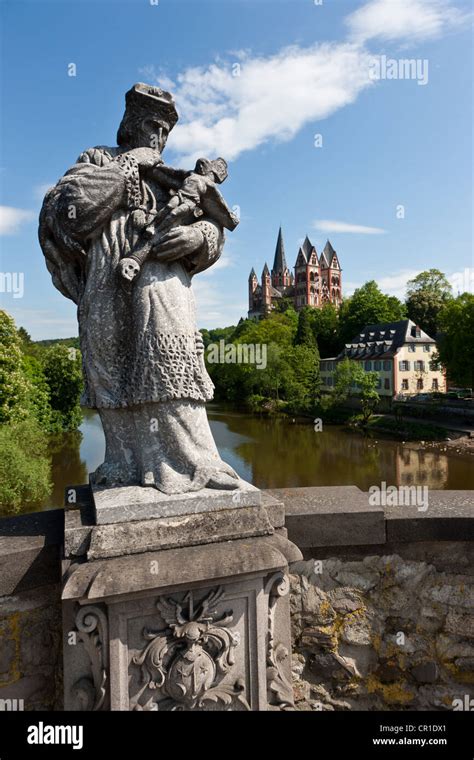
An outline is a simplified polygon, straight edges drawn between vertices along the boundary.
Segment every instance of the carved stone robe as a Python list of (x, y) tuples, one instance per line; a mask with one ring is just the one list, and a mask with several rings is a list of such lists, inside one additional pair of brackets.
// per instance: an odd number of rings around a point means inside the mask
[(161, 262), (151, 254), (131, 287), (127, 289), (120, 280), (117, 265), (120, 259), (130, 254), (144, 228), (169, 199), (167, 191), (140, 177), (136, 159), (119, 149), (100, 146), (83, 152), (77, 162), (45, 197), (40, 219), (40, 240), (54, 285), (77, 305), (85, 387), (82, 404), (99, 410), (106, 438), (106, 458), (94, 475), (97, 483), (154, 485), (169, 494), (209, 487), (236, 487), (235, 472), (219, 458), (208, 424), (204, 403), (212, 398), (213, 387), (197, 343), (195, 307), (191, 283), (192, 275), (209, 267), (219, 258), (223, 244), (223, 230), (207, 218), (194, 223), (204, 234), (204, 245), (195, 255), (172, 262)]

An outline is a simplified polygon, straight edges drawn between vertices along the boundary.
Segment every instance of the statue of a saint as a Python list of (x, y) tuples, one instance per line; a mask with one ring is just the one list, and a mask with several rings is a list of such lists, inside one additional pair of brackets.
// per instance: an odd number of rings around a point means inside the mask
[[(82, 403), (99, 411), (106, 438), (106, 457), (92, 477), (97, 486), (133, 485), (152, 486), (169, 495), (204, 489), (236, 489), (241, 482), (232, 468), (220, 459), (208, 422), (204, 403), (213, 397), (213, 385), (204, 365), (202, 340), (197, 328), (191, 277), (216, 263), (224, 244), (223, 224), (218, 214), (196, 211), (197, 203), (180, 203), (184, 211), (176, 214), (176, 204), (170, 203), (169, 182), (160, 181), (161, 154), (178, 117), (172, 96), (160, 88), (139, 83), (126, 94), (126, 110), (117, 134), (118, 147), (97, 146), (82, 152), (76, 163), (45, 196), (40, 218), (39, 238), (54, 285), (77, 305), (85, 387)], [(149, 241), (150, 229), (157, 230), (131, 282), (125, 281), (119, 263)], [(155, 226), (155, 219), (163, 220), (169, 212), (174, 213), (167, 223)]]

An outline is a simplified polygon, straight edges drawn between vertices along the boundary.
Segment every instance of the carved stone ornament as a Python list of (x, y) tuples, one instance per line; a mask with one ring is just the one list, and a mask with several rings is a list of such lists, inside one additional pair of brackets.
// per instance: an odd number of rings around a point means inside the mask
[(288, 650), (282, 643), (275, 640), (275, 616), (278, 599), (289, 594), (289, 578), (284, 572), (277, 572), (271, 576), (266, 585), (265, 591), (269, 594), (268, 611), (267, 663), (267, 672), (268, 710), (294, 710), (294, 697), (292, 684), (285, 672), (285, 664), (290, 655)]
[(79, 608), (75, 620), (78, 645), (82, 645), (87, 653), (90, 663), (91, 677), (82, 677), (73, 685), (72, 690), (80, 705), (79, 709), (83, 711), (105, 711), (109, 709), (108, 690), (108, 627), (106, 613), (99, 607), (90, 605)]
[[(143, 636), (149, 642), (141, 653), (132, 658), (132, 663), (141, 667), (142, 689), (135, 698), (134, 710), (161, 710), (181, 711), (215, 709), (250, 709), (244, 694), (244, 682), (241, 677), (223, 684), (223, 678), (231, 672), (235, 662), (234, 651), (240, 642), (238, 633), (232, 631), (228, 628), (233, 622), (233, 610), (217, 613), (217, 607), (225, 591), (220, 587), (211, 591), (195, 608), (193, 591), (189, 591), (181, 602), (170, 598), (161, 598), (156, 605), (168, 627), (157, 632), (144, 629)], [(150, 698), (143, 706), (138, 701), (146, 689), (159, 691), (159, 699)]]

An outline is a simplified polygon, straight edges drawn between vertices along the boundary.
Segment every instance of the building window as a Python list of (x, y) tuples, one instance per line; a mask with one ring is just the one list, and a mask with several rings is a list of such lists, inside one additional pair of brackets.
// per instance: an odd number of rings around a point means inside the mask
[(422, 380), (421, 378), (417, 380), (417, 390), (423, 390), (423, 378)]
[(367, 371), (371, 371), (372, 367), (372, 362), (370, 361), (366, 361), (365, 364), (365, 370)]
[(385, 378), (384, 382), (384, 386), (385, 390), (390, 390), (390, 378)]
[(334, 385), (333, 384), (333, 379), (332, 377), (328, 377), (327, 380), (327, 384), (330, 386)]
[(381, 379), (380, 376), (377, 380), (377, 384), (376, 388), (379, 389), (381, 389)]
[(413, 344), (409, 344), (408, 347), (408, 351), (411, 352), (415, 352), (416, 350), (416, 346)]
[(381, 362), (379, 361), (375, 361), (374, 364), (374, 369), (378, 371), (381, 369)]
[(386, 371), (390, 371), (391, 369), (391, 362), (387, 360), (384, 360), (383, 365), (383, 369)]
[(427, 344), (426, 343), (423, 347), (423, 351), (426, 352), (431, 352), (431, 345)]
[(401, 385), (402, 390), (408, 390), (409, 386), (408, 383), (408, 379), (403, 379), (402, 382), (402, 387)]
[(410, 369), (410, 362), (406, 360), (401, 360), (399, 363), (399, 367), (400, 371), (409, 371)]
[(434, 378), (432, 381), (432, 390), (434, 391), (438, 391), (439, 387), (438, 379)]
[(424, 371), (425, 365), (424, 361), (420, 360), (419, 361), (415, 361), (414, 366), (415, 371)]

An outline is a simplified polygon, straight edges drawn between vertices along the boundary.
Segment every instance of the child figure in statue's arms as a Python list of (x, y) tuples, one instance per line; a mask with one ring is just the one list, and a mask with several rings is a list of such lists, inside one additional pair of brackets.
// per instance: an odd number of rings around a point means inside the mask
[(204, 158), (199, 158), (193, 171), (185, 171), (159, 164), (149, 171), (148, 175), (170, 191), (171, 199), (165, 207), (157, 213), (152, 222), (145, 229), (141, 239), (130, 255), (120, 261), (119, 270), (122, 277), (130, 283), (136, 277), (154, 245), (158, 243), (161, 236), (173, 226), (188, 223), (204, 214), (229, 230), (234, 230), (238, 223), (238, 218), (229, 208), (216, 186), (224, 181), (228, 175), (226, 162), (221, 158), (212, 161)]

